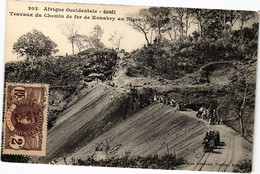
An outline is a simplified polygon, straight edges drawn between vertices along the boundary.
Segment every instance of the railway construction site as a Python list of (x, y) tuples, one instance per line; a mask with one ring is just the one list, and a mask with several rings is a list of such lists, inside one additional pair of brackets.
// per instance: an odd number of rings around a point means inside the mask
[[(76, 81), (77, 75), (73, 78), (52, 80), (55, 84), (50, 87), (50, 91), (46, 157), (30, 157), (27, 162), (73, 165), (84, 165), (141, 168), (170, 169), (204, 171), (222, 171), (229, 172), (236, 171), (237, 165), (252, 160), (252, 137), (250, 133), (253, 127), (251, 117), (248, 116), (244, 126), (245, 136), (241, 136), (239, 129), (239, 123), (233, 110), (229, 110), (232, 96), (231, 84), (233, 79), (237, 74), (239, 66), (236, 62), (227, 61), (213, 62), (203, 66), (199, 70), (175, 80), (170, 80), (148, 68), (138, 69), (138, 64), (131, 59), (119, 59), (113, 71), (110, 71), (112, 79), (104, 79), (104, 75), (93, 73), (95, 64), (90, 62), (83, 64), (84, 60), (80, 58), (75, 59), (73, 66), (81, 68), (91, 75), (82, 80)], [(210, 149), (205, 144), (205, 138), (209, 132), (219, 131), (219, 142)], [(69, 57), (62, 57), (59, 61), (69, 62), (63, 67), (71, 66)], [(201, 81), (204, 77), (207, 71), (207, 82)], [(252, 110), (246, 110), (248, 114), (252, 114)], [(51, 61), (48, 66), (54, 66)], [(63, 84), (70, 84), (70, 86), (63, 86)], [(10, 79), (15, 78), (10, 74)], [(104, 54), (102, 51), (96, 54)], [(20, 64), (17, 64), (19, 70)]]
[[(44, 76), (42, 80), (50, 80), (50, 86), (46, 156), (42, 157), (34, 157), (17, 159), (7, 156), (2, 159), (23, 160), (34, 163), (43, 163), (73, 165), (84, 165), (118, 167), (190, 170), (199, 171), (221, 171), (230, 172), (237, 171), (237, 164), (251, 165), (252, 153), (253, 111), (254, 97), (247, 99), (248, 106), (244, 113), (244, 136), (241, 136), (239, 118), (236, 114), (234, 99), (235, 90), (234, 79), (241, 75), (238, 69), (247, 66), (236, 61), (223, 61), (211, 62), (202, 66), (198, 70), (176, 79), (166, 78), (149, 67), (143, 67), (130, 56), (124, 58), (118, 58), (116, 52), (110, 50), (96, 51), (92, 49), (84, 52), (76, 57), (63, 57), (44, 62), (40, 62), (31, 68), (39, 69), (43, 66), (48, 67), (55, 72), (48, 71), (48, 76)], [(6, 73), (10, 79), (20, 79), (19, 69), (25, 65), (29, 67), (28, 62), (18, 62), (17, 64), (6, 64)], [(219, 133), (219, 142), (212, 145), (212, 138), (207, 138), (207, 134), (214, 131)], [(102, 61), (112, 57), (113, 69), (106, 69), (107, 65), (101, 66)], [(68, 73), (54, 76), (56, 70)], [(32, 75), (32, 70), (28, 68), (28, 75)], [(252, 62), (249, 66), (255, 66), (257, 62)], [(93, 58), (93, 54), (97, 54), (97, 58)]]
[[(162, 102), (160, 103), (153, 101), (155, 90), (160, 92), (168, 89), (170, 85), (159, 86), (155, 80), (148, 80), (153, 84), (148, 88), (144, 86), (137, 88), (135, 95), (123, 82), (123, 77), (127, 83), (131, 82), (138, 85), (138, 82), (144, 82), (145, 78), (131, 78), (124, 76), (124, 69), (119, 69), (120, 74), (116, 74), (115, 83), (121, 86), (115, 86), (100, 82), (93, 81), (87, 84), (87, 87), (82, 90), (72, 98), (67, 108), (57, 120), (54, 126), (48, 131), (47, 152), (46, 157), (34, 160), (40, 162), (60, 164), (77, 164), (77, 160), (88, 160), (103, 161), (109, 159), (119, 159), (124, 157), (135, 158), (140, 156), (147, 157), (154, 155), (158, 155), (173, 154), (178, 157), (185, 159), (185, 163), (176, 168), (182, 170), (207, 171), (215, 171), (232, 172), (236, 164), (242, 159), (251, 159), (252, 145), (249, 141), (240, 136), (236, 131), (223, 124), (215, 125), (210, 125), (207, 121), (197, 117), (195, 110), (187, 108), (185, 111), (178, 110), (176, 106), (171, 106)], [(206, 132), (218, 130), (220, 134), (220, 144), (211, 152), (204, 152), (203, 147), (203, 140)], [(193, 87), (186, 87), (191, 91)]]

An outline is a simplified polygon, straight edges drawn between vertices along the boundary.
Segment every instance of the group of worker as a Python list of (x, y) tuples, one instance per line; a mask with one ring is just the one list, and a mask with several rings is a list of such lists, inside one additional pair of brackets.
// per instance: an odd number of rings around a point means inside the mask
[(155, 94), (153, 100), (153, 102), (159, 103), (163, 103), (165, 105), (169, 105), (173, 107), (175, 107), (177, 103), (176, 102), (174, 99), (169, 97), (165, 95), (159, 95)]
[(213, 149), (217, 147), (219, 144), (220, 146), (220, 134), (218, 130), (216, 131), (211, 131), (207, 132), (204, 139), (203, 138), (203, 143), (201, 143), (205, 146), (203, 146), (204, 150), (204, 152), (213, 152)]
[(206, 108), (205, 106), (203, 106), (197, 111), (196, 115), (198, 118), (202, 118), (202, 119), (207, 121), (212, 125), (216, 124), (220, 124), (220, 120), (218, 116), (217, 112), (215, 108), (214, 109), (209, 107), (210, 108)]

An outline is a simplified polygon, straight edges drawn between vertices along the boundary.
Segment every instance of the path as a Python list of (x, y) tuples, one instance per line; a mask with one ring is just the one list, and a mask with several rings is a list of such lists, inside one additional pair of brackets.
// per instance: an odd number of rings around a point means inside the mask
[[(201, 148), (197, 149), (194, 153), (197, 155), (191, 155), (186, 158), (190, 164), (181, 166), (181, 169), (187, 170), (200, 171), (211, 171), (228, 172), (232, 172), (235, 164), (236, 164), (241, 160), (245, 158), (251, 158), (248, 151), (252, 148), (252, 144), (251, 144), (244, 139), (236, 132), (232, 129), (224, 125), (210, 125), (206, 123), (208, 131), (217, 130), (220, 132), (220, 145), (211, 153), (208, 152), (204, 153), (201, 143)], [(193, 116), (200, 120), (202, 120), (195, 116), (195, 112), (190, 110), (185, 112), (189, 115)], [(202, 139), (201, 142), (202, 143)]]

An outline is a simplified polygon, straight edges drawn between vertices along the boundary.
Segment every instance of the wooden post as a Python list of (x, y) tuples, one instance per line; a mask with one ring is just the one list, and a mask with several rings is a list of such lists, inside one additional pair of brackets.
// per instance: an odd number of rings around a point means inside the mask
[(63, 157), (65, 165), (67, 165), (66, 157), (64, 155)]
[(167, 142), (167, 153), (169, 156), (169, 151), (168, 144)]

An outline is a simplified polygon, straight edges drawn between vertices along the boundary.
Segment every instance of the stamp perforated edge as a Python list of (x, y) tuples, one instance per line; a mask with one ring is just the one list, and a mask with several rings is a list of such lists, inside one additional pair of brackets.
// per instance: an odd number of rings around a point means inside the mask
[[(14, 83), (6, 82), (5, 85), (5, 94), (4, 107), (3, 122), (2, 133), (3, 137), (2, 148), (2, 154), (7, 155), (14, 155), (33, 156), (46, 156), (46, 150), (47, 132), (47, 128), (48, 110), (48, 104), (49, 90), (49, 86), (48, 84), (34, 83)], [(43, 115), (44, 115), (43, 129), (42, 136), (43, 134), (42, 150), (40, 151), (28, 150), (16, 150), (6, 149), (4, 148), (5, 140), (5, 131), (6, 127), (5, 120), (6, 122), (5, 117), (7, 105), (7, 87), (11, 85), (20, 85), (30, 87), (34, 87), (32, 86), (39, 87), (44, 87), (46, 90), (45, 96), (46, 100), (44, 104), (46, 104), (46, 106), (44, 109)]]

